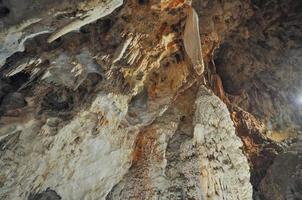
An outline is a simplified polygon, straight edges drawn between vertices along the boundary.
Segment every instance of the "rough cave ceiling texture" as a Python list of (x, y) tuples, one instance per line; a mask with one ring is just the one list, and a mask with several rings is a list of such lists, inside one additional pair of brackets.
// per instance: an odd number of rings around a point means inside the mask
[(136, 1), (108, 0), (0, 0), (0, 200), (57, 200), (61, 199), (74, 200), (158, 199), (251, 200), (302, 200), (302, 142), (301, 136), (302, 114), (302, 65), (302, 0), (197, 0), (192, 2), (181, 0), (140, 0)]

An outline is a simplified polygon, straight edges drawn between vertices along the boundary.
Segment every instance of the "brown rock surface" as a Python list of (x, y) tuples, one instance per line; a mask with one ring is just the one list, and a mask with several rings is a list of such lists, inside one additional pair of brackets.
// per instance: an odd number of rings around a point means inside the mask
[[(267, 1), (247, 0), (198, 0), (193, 2), (181, 0), (128, 0), (86, 0), (38, 1), (0, 0), (0, 199), (6, 200), (81, 199), (89, 200), (100, 199), (207, 199), (211, 200), (228, 199), (301, 199), (300, 141), (292, 138), (301, 134), (301, 70), (302, 6), (299, 0), (271, 0)], [(282, 175), (286, 161), (288, 166)], [(285, 141), (296, 141), (292, 145)]]

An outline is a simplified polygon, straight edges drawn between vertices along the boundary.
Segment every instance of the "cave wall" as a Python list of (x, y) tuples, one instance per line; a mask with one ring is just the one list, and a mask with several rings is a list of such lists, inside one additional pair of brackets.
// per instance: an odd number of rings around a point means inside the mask
[[(61, 199), (231, 199), (279, 199), (299, 198), (299, 156), (299, 140), (290, 140), (286, 144), (280, 140), (299, 135), (301, 116), (297, 97), (300, 88), (301, 40), (301, 2), (292, 0), (288, 5), (285, 1), (271, 1), (211, 0), (207, 1), (155, 0), (123, 1), (119, 0), (33, 1), (1, 0), (0, 5), (0, 166), (0, 199), (54, 200)], [(291, 149), (295, 149), (291, 166), (283, 180), (276, 179), (283, 159)], [(297, 147), (286, 150), (293, 142)], [(291, 174), (295, 174), (296, 179), (290, 179)]]
[(255, 15), (241, 25), (239, 30), (233, 31), (221, 46), (217, 52), (216, 59), (217, 71), (221, 76), (226, 91), (231, 95), (234, 102), (241, 107), (259, 118), (267, 127), (268, 136), (280, 141), (290, 136), (296, 136), (301, 129), (301, 79), (301, 49), (302, 45), (301, 40), (301, 13), (302, 5), (300, 1), (269, 1), (265, 3), (255, 2)]

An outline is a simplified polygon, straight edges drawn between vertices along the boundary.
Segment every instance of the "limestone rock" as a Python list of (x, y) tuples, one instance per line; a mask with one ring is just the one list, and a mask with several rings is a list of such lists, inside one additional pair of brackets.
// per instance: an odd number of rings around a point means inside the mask
[(219, 99), (204, 88), (202, 88), (199, 96), (196, 101), (197, 107), (195, 115), (194, 142), (198, 151), (199, 157), (201, 176), (201, 188), (204, 193), (204, 199), (252, 199), (252, 187), (249, 180), (250, 180), (249, 166), (246, 158), (241, 150), (242, 144), (241, 140), (236, 136), (233, 124), (226, 106)]
[[(125, 103), (125, 97), (121, 96), (109, 95), (108, 96), (100, 94), (95, 100), (90, 109), (80, 114), (68, 123), (60, 128), (55, 135), (48, 135), (44, 132), (40, 131), (42, 125), (40, 121), (31, 121), (17, 127), (21, 132), (18, 140), (16, 146), (12, 147), (1, 153), (1, 166), (2, 170), (1, 175), (5, 177), (5, 183), (1, 182), (2, 186), (0, 194), (1, 199), (26, 199), (30, 192), (37, 192), (45, 189), (49, 187), (54, 189), (63, 199), (102, 199), (127, 171), (130, 166), (130, 157), (133, 150), (136, 129), (122, 129), (118, 127), (128, 109)], [(100, 111), (104, 114), (99, 115)], [(106, 119), (108, 123), (104, 122)]]
[(176, 113), (169, 112), (160, 119), (156, 121), (141, 133), (137, 142), (137, 147), (132, 166), (122, 181), (117, 184), (110, 193), (107, 199), (169, 199), (235, 199), (252, 199), (252, 189), (249, 179), (249, 168), (247, 160), (240, 148), (242, 143), (236, 134), (226, 106), (215, 96), (205, 88), (202, 88), (197, 98), (194, 124), (188, 124), (194, 133), (187, 129), (175, 126), (179, 121), (170, 121)]
[[(0, 199), (7, 200), (65, 199), (69, 200), (168, 199), (216, 200), (287, 199), (299, 199), (301, 187), (300, 141), (287, 149), (288, 142), (280, 141), (301, 134), (301, 113), (299, 97), (301, 90), (301, 58), (301, 1), (293, 0), (244, 1), (240, 0), (199, 0), (191, 2), (180, 0), (38, 0), (0, 0)], [(282, 175), (282, 169), (287, 160), (289, 164)]]
[(76, 30), (87, 24), (91, 23), (113, 12), (116, 8), (120, 7), (123, 3), (123, 1), (121, 0), (109, 0), (107, 1), (102, 1), (95, 7), (91, 10), (87, 11), (87, 13), (83, 14), (80, 18), (73, 21), (56, 31), (48, 38), (48, 42), (50, 43), (69, 32)]

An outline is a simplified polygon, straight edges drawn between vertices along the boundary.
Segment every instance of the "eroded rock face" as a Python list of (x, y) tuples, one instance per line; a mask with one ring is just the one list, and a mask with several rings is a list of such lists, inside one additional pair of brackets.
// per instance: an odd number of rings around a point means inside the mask
[[(52, 187), (65, 199), (103, 199), (110, 189), (125, 173), (130, 166), (131, 162), (131, 155), (137, 131), (133, 128), (124, 128), (119, 126), (127, 111), (127, 100), (125, 96), (99, 94), (94, 101), (89, 109), (80, 113), (76, 116), (68, 123), (60, 126), (62, 119), (58, 118), (48, 118), (45, 124), (39, 120), (33, 120), (10, 128), (9, 136), (16, 135), (7, 141), (2, 148), (5, 152), (1, 152), (2, 161), (1, 166), (2, 170), (1, 175), (5, 178), (2, 183), (1, 198), (12, 199), (25, 199), (28, 195), (30, 191), (37, 191)], [(18, 140), (17, 144), (11, 141)], [(9, 146), (9, 142), (13, 143)]]
[(236, 136), (234, 127), (226, 107), (220, 100), (205, 88), (202, 86), (196, 100), (196, 110), (194, 116), (194, 123), (190, 123), (192, 119), (184, 119), (191, 116), (183, 116), (181, 121), (175, 119), (179, 112), (178, 107), (174, 110), (169, 111), (142, 132), (139, 134), (134, 157), (133, 164), (126, 176), (113, 189), (110, 193), (107, 199), (252, 199), (252, 188), (249, 180), (250, 176), (248, 162), (240, 148), (242, 144), (241, 140)]
[[(299, 2), (292, 0), (290, 5), (284, 7), (282, 3), (271, 1), (274, 8), (256, 1), (226, 0), (196, 1), (192, 2), (173, 0), (151, 1), (94, 0), (34, 1), (0, 0), (0, 199), (10, 200), (77, 199), (93, 200), (98, 199), (209, 199), (250, 200), (256, 191), (259, 197), (287, 199), (289, 195), (299, 199), (299, 184), (289, 178), (290, 174), (300, 177), (297, 153), (293, 156), (286, 153), (278, 156), (286, 145), (281, 145), (264, 135), (272, 131), (297, 130), (300, 120), (300, 111), (294, 113), (294, 106), (288, 105), (285, 110), (280, 107), (290, 102), (281, 98), (274, 99), (258, 96), (268, 91), (263, 88), (279, 88), (282, 97), (298, 86), (290, 87), (298, 81), (299, 69), (294, 77), (286, 76), (291, 82), (281, 85), (286, 70), (295, 71), (300, 62), (299, 23)], [(294, 167), (281, 179), (276, 179), (282, 159), (291, 159)], [(267, 49), (266, 41), (271, 46), (266, 52), (268, 62), (245, 45), (246, 40), (260, 50)], [(286, 50), (287, 60), (277, 59), (281, 47)], [(285, 42), (274, 33), (285, 30), (285, 36), (291, 39)], [(246, 46), (242, 59), (233, 59), (235, 54), (241, 51)], [(242, 60), (248, 68), (239, 79)], [(278, 123), (288, 117), (290, 122), (279, 128)], [(272, 78), (265, 78), (273, 69), (279, 69)], [(269, 184), (281, 190), (272, 193), (268, 188)], [(266, 65), (260, 73), (257, 67), (264, 61)], [(285, 14), (290, 18), (274, 23)], [(290, 194), (282, 181), (291, 185)], [(261, 17), (265, 18), (263, 24), (257, 24)], [(275, 15), (280, 7), (283, 15)], [(267, 35), (259, 33), (264, 28)], [(275, 118), (282, 112), (280, 120)], [(282, 81), (274, 81), (278, 76)], [(240, 93), (241, 86), (246, 90)], [(265, 43), (259, 41), (266, 37)], [(260, 83), (256, 77), (262, 77)], [(257, 85), (257, 96), (254, 89)]]
[(302, 166), (302, 156), (301, 158), (302, 150), (301, 139), (296, 141), (288, 147), (285, 153), (279, 155), (275, 160), (273, 164), (269, 169), (265, 177), (261, 183), (261, 187), (262, 193), (266, 199), (302, 199), (302, 178), (301, 174)]
[(239, 30), (234, 31), (225, 41), (217, 52), (217, 57), (216, 61), (218, 73), (221, 75), (226, 91), (234, 96), (231, 98), (234, 102), (245, 110), (257, 116), (265, 125), (267, 129), (269, 137), (279, 141), (291, 136), (296, 136), (301, 129), (301, 82), (299, 77), (301, 77), (301, 52), (302, 47), (301, 38), (301, 17), (302, 5), (300, 1), (269, 1), (261, 3), (258, 1), (254, 1), (254, 5), (255, 15), (240, 26)]

